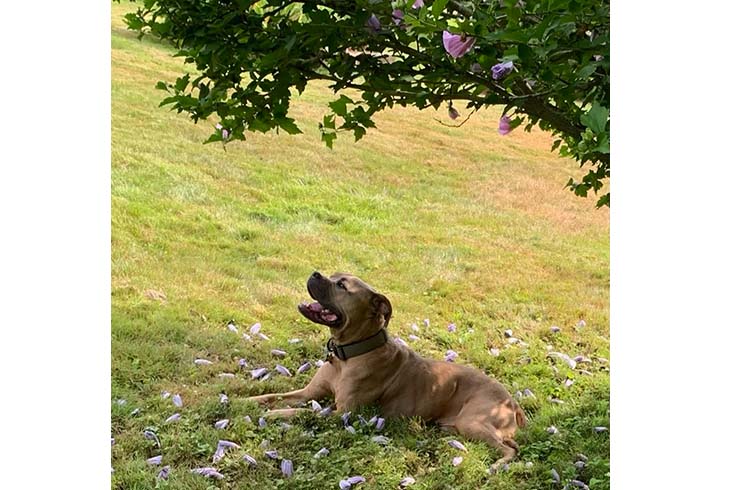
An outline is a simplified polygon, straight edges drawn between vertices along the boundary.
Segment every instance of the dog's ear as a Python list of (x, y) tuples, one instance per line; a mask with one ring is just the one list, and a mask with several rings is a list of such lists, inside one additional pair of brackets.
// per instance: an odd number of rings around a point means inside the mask
[(377, 317), (382, 319), (384, 328), (387, 327), (389, 322), (392, 315), (392, 306), (388, 299), (384, 295), (376, 293), (372, 299), (372, 303), (375, 313)]

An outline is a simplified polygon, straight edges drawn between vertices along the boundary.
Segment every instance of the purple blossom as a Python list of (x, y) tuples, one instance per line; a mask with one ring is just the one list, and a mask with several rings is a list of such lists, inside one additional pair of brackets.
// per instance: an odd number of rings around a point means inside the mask
[(504, 135), (505, 135), (509, 134), (512, 130), (510, 122), (511, 122), (510, 118), (505, 115), (500, 118), (498, 130), (499, 134)]
[(344, 479), (339, 482), (340, 489), (343, 490), (349, 489), (353, 486), (357, 485), (366, 481), (364, 477), (360, 476), (353, 476), (346, 479)]
[(245, 340), (250, 341), (252, 340), (251, 336), (245, 333), (242, 334), (242, 335)]
[(131, 410), (130, 416), (136, 416), (139, 412), (140, 414), (141, 409), (139, 408), (135, 408), (132, 412)]
[(158, 456), (152, 457), (147, 459), (146, 462), (150, 465), (157, 465), (161, 464), (162, 460), (162, 455), (160, 455)]
[(456, 332), (456, 328), (457, 328), (455, 324), (454, 323), (450, 323), (447, 328), (447, 331), (450, 332)]
[(215, 421), (214, 427), (221, 430), (225, 429), (228, 425), (229, 423), (229, 419), (223, 419), (216, 422)]
[(427, 318), (423, 320), (424, 325), (428, 328), (430, 325), (430, 320)]
[(351, 412), (349, 411), (347, 412), (346, 412), (341, 415), (341, 419), (343, 423), (344, 426), (348, 425)]
[(564, 383), (564, 386), (567, 388), (571, 387), (573, 385), (574, 381), (573, 379), (567, 378)]
[(474, 38), (469, 36), (452, 34), (447, 31), (443, 31), (443, 45), (448, 54), (456, 59), (465, 55), (473, 46), (475, 42)]
[(470, 67), (470, 71), (473, 73), (478, 74), (482, 72), (483, 71), (482, 66), (478, 63), (473, 63)]
[(286, 356), (287, 354), (285, 351), (277, 349), (272, 349), (271, 352), (272, 355), (276, 357), (282, 358)]
[(345, 430), (354, 435), (355, 433), (356, 435), (356, 431), (354, 427), (350, 425), (349, 425), (345, 427)]
[(331, 407), (328, 407), (324, 408), (318, 412), (318, 415), (322, 417), (326, 417), (330, 415), (332, 413), (333, 409)]
[(392, 13), (392, 18), (395, 25), (399, 25), (402, 23), (404, 15), (401, 9), (394, 9)]
[(496, 357), (498, 357), (500, 354), (500, 350), (497, 348), (492, 348), (488, 351), (490, 351), (490, 354)]
[(305, 372), (310, 369), (311, 369), (312, 365), (310, 362), (306, 362), (300, 366), (299, 367), (296, 372), (297, 374), (301, 374)]
[(577, 324), (577, 327), (580, 328), (581, 328), (586, 326), (586, 322), (582, 319), (581, 318)]
[(552, 425), (546, 429), (546, 432), (553, 435), (559, 433), (559, 431), (556, 427)]
[(456, 449), (467, 452), (467, 448), (460, 442), (456, 440), (451, 440), (447, 442), (450, 446)]
[(160, 479), (167, 480), (170, 472), (170, 466), (168, 465), (163, 467), (160, 471), (157, 476), (157, 479)]
[(366, 424), (366, 425), (371, 426), (373, 425), (377, 422), (378, 418), (377, 416), (373, 416)]
[(514, 66), (512, 61), (506, 61), (508, 62), (499, 63), (491, 67), (492, 75), (493, 80), (500, 80), (507, 76), (513, 69)]
[(162, 399), (168, 399), (166, 398), (170, 397), (171, 393), (167, 391), (163, 391), (161, 394)]
[(250, 371), (252, 379), (257, 379), (262, 377), (263, 376), (268, 372), (267, 368), (258, 368)]
[(194, 360), (194, 364), (199, 365), (212, 365), (213, 363), (213, 362), (206, 359), (203, 359), (199, 358), (201, 359), (196, 359)]
[(293, 474), (293, 464), (291, 460), (287, 459), (283, 459), (280, 466), (282, 474), (287, 478), (291, 477)]
[(557, 352), (549, 352), (546, 356), (551, 357), (557, 358), (565, 362), (571, 369), (575, 369), (577, 364), (577, 362), (569, 356), (563, 353)]
[(317, 459), (328, 455), (330, 451), (326, 448), (324, 447), (322, 448), (314, 454), (314, 458), (318, 458)]
[(311, 407), (313, 411), (317, 412), (322, 410), (323, 408), (318, 401), (314, 400), (312, 400), (311, 403)]
[(225, 476), (218, 472), (215, 468), (209, 467), (205, 467), (203, 468), (195, 468), (190, 471), (193, 473), (198, 474), (206, 477), (210, 477), (218, 479), (224, 478)]
[(285, 376), (291, 377), (292, 375), (290, 371), (284, 366), (277, 364), (275, 368), (277, 372)]
[(419, 332), (420, 330), (420, 329), (415, 322), (411, 326), (411, 330), (413, 330), (415, 332)]
[(214, 454), (212, 459), (213, 463), (217, 463), (219, 461), (223, 458), (225, 454), (225, 450), (231, 448), (239, 449), (240, 446), (233, 442), (225, 440), (219, 440), (218, 443), (217, 448)]
[(445, 361), (450, 362), (454, 362), (457, 357), (458, 357), (458, 353), (452, 350), (448, 350), (446, 353), (445, 357)]
[(250, 327), (250, 331), (251, 335), (255, 335), (259, 333), (261, 328), (261, 324), (258, 322), (257, 322)]
[(412, 6), (413, 9), (418, 9), (424, 6), (424, 0), (415, 0)]
[(164, 423), (167, 423), (176, 421), (180, 420), (181, 416), (180, 413), (174, 413), (174, 414), (167, 418)]
[(583, 490), (589, 490), (589, 487), (583, 482), (579, 480), (573, 480), (575, 479), (569, 481), (569, 483), (574, 486)]
[(409, 476), (408, 476), (404, 478), (399, 482), (399, 487), (404, 488), (410, 485), (413, 485), (416, 481), (413, 477)]
[(550, 471), (552, 478), (552, 480), (556, 483), (560, 483), (560, 476), (556, 470), (552, 468)]
[(384, 436), (380, 435), (376, 436), (374, 436), (370, 439), (374, 442), (381, 445), (385, 445), (389, 444), (390, 440), (390, 439)]
[(553, 333), (557, 333), (561, 331), (561, 328), (557, 326), (552, 326), (551, 325), (550, 330)]
[(219, 398), (219, 402), (222, 404), (226, 404), (229, 403), (229, 399), (227, 395), (223, 393), (221, 393)]
[(183, 406), (183, 402), (182, 397), (178, 394), (176, 394), (172, 396), (172, 401), (175, 406), (180, 408)]
[(385, 423), (385, 419), (383, 418), (378, 418), (376, 422), (376, 430), (381, 431), (384, 427)]
[(370, 28), (375, 32), (377, 32), (381, 29), (381, 25), (380, 22), (377, 17), (373, 14), (372, 14), (368, 20), (367, 23)]
[(248, 424), (252, 424), (252, 420), (250, 416), (249, 415), (245, 415), (243, 418), (246, 423)]
[(229, 137), (229, 131), (226, 129), (222, 129), (221, 133), (222, 137), (223, 140), (227, 140)]
[(527, 397), (536, 398), (534, 393), (528, 388), (527, 388), (523, 390), (523, 395)]
[(463, 462), (463, 457), (459, 456), (457, 456), (452, 459), (452, 465), (456, 467), (457, 466)]
[(411, 334), (408, 338), (412, 341), (415, 341), (420, 339), (421, 338), (415, 335)]
[(269, 340), (269, 337), (267, 336), (261, 332), (260, 331), (257, 335), (263, 340)]
[(260, 417), (258, 421), (258, 424), (260, 428), (264, 428), (268, 425), (267, 424), (266, 420), (262, 417)]
[(276, 460), (278, 459), (278, 454), (277, 450), (267, 450), (269, 451), (265, 451), (264, 453), (267, 457), (271, 459)]
[[(227, 326), (228, 330), (229, 330), (235, 333), (238, 333), (238, 329), (237, 328), (234, 324), (230, 322)], [(224, 136), (224, 130), (223, 133), (223, 138), (227, 139), (226, 138), (226, 136)]]

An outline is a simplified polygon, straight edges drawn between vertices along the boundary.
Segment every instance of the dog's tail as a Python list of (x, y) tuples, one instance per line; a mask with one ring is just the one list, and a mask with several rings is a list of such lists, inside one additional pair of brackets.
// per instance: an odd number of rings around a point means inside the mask
[(515, 418), (517, 426), (521, 428), (525, 427), (527, 424), (527, 420), (524, 412), (522, 408), (517, 403), (515, 400), (511, 399), (512, 403), (515, 413)]

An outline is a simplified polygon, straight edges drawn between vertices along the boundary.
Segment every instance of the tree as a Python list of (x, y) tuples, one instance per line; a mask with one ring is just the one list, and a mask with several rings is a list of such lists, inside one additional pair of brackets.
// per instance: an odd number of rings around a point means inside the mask
[[(338, 133), (348, 131), (358, 140), (373, 126), (373, 114), (396, 105), (424, 108), (447, 106), (451, 119), (460, 118), (460, 110), (468, 116), (488, 105), (504, 105), (498, 132), (506, 134), (522, 124), (528, 130), (537, 125), (555, 136), (552, 149), (577, 160), (588, 172), (579, 182), (572, 179), (566, 185), (578, 196), (600, 191), (609, 175), (609, 0), (392, 0), (333, 0), (296, 2), (285, 0), (144, 0), (142, 7), (125, 17), (129, 28), (172, 42), (186, 62), (195, 65), (198, 76), (183, 75), (173, 83), (159, 82), (157, 86), (170, 94), (161, 103), (188, 114), (196, 122), (216, 113), (220, 120), (208, 142), (245, 139), (247, 131), (265, 132), (279, 128), (290, 134), (302, 132), (289, 114), (291, 96), (302, 92), (310, 80), (327, 80), (337, 96), (320, 124), (321, 138), (331, 148)], [(597, 206), (609, 205), (609, 192), (598, 198)], [(345, 89), (356, 89), (360, 98), (347, 96)]]

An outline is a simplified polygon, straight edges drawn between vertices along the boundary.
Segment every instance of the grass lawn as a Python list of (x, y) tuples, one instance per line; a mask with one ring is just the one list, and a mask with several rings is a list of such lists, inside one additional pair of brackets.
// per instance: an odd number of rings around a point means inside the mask
[[(577, 478), (593, 489), (609, 488), (609, 433), (592, 430), (609, 422), (609, 212), (594, 208), (595, 198), (579, 199), (562, 187), (569, 177), (581, 175), (575, 164), (550, 153), (550, 136), (538, 131), (497, 135), (498, 108), (483, 111), (458, 130), (442, 126), (434, 118), (448, 121), (445, 108), (438, 112), (399, 108), (377, 117), (377, 128), (356, 144), (346, 135), (330, 151), (319, 141), (317, 125), (333, 95), (322, 85), (311, 85), (293, 106), (304, 135), (255, 135), (227, 146), (201, 144), (217, 121), (194, 123), (158, 105), (164, 94), (153, 87), (158, 80), (174, 80), (183, 67), (170, 48), (149, 38), (142, 41), (126, 30), (121, 17), (135, 6), (125, 3), (112, 5), (112, 391), (111, 412), (113, 487), (126, 490), (155, 488), (334, 489), (344, 477), (364, 475), (363, 489), (396, 489), (401, 478), (413, 476), (416, 489), (552, 489)], [(299, 417), (284, 428), (275, 422), (259, 428), (260, 408), (245, 402), (246, 396), (303, 387), (315, 370), (290, 377), (275, 374), (265, 381), (252, 380), (248, 369), (283, 364), (293, 372), (303, 363), (321, 358), (328, 331), (303, 319), (295, 306), (308, 297), (304, 284), (312, 270), (354, 272), (389, 297), (395, 311), (389, 330), (404, 339), (415, 333), (411, 346), (424, 356), (442, 358), (449, 348), (459, 352), (457, 362), (473, 365), (499, 380), (513, 393), (529, 388), (535, 395), (520, 398), (530, 424), (517, 435), (522, 455), (504, 472), (489, 476), (485, 470), (499, 455), (484, 444), (462, 440), (469, 450), (456, 468), (451, 459), (461, 453), (447, 444), (452, 437), (418, 420), (389, 420), (381, 434), (391, 439), (386, 446), (370, 440), (377, 432), (352, 418), (357, 433), (345, 431), (339, 417)], [(265, 444), (293, 462), (294, 475), (285, 480), (277, 462), (264, 457)], [(550, 350), (591, 359), (573, 368), (547, 355)], [(159, 468), (145, 462), (158, 454), (171, 469), (168, 481), (156, 481)], [(238, 443), (219, 463), (211, 463), (219, 439)], [(189, 469), (214, 465), (225, 478), (216, 480), (191, 473)], [(258, 321), (269, 340), (242, 337)], [(178, 408), (161, 393), (181, 394), (184, 407)], [(508, 328), (523, 344), (510, 345), (503, 333)], [(156, 432), (162, 447), (142, 435), (145, 428)], [(254, 469), (241, 459), (246, 452), (258, 461)], [(288, 356), (278, 361), (269, 351), (284, 349)], [(325, 458), (312, 457), (323, 446), (331, 451)], [(586, 467), (576, 468), (580, 452), (587, 457)], [(228, 418), (226, 429), (215, 429), (214, 422)], [(551, 468), (560, 474), (561, 484), (552, 483)], [(368, 407), (361, 413), (368, 420), (377, 410)], [(210, 359), (211, 365), (194, 365), (196, 358)], [(453, 334), (446, 330), (450, 321), (458, 327)], [(179, 421), (163, 423), (178, 411)], [(239, 333), (226, 328), (232, 320)], [(224, 392), (230, 403), (219, 403)], [(249, 368), (237, 366), (242, 357)]]

